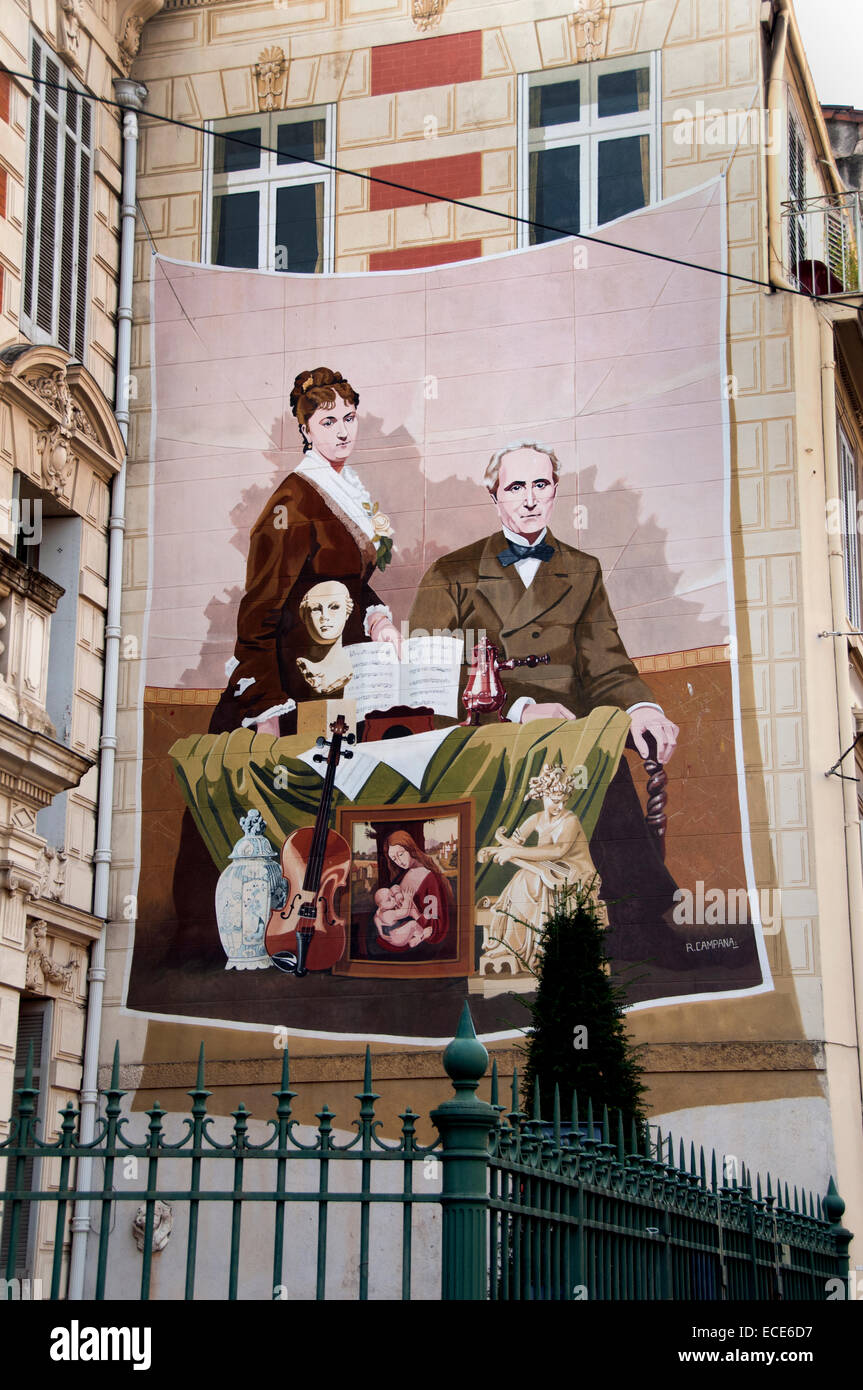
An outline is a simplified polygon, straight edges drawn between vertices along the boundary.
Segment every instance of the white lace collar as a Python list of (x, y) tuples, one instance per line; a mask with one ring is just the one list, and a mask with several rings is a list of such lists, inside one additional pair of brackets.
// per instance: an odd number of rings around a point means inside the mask
[(312, 448), (307, 451), (294, 472), (306, 478), (338, 506), (370, 540), (376, 540), (375, 531), (369, 511), (365, 509), (364, 503), (371, 505), (370, 495), (358, 474), (346, 463), (338, 473), (327, 461)]

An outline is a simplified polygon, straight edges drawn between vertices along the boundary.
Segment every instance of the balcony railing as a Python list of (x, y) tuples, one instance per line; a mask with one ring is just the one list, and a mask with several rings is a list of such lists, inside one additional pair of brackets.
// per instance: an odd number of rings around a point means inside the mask
[(863, 293), (860, 259), (861, 233), (861, 193), (849, 192), (783, 204), (783, 252), (786, 275), (796, 287), (818, 297), (835, 298)]

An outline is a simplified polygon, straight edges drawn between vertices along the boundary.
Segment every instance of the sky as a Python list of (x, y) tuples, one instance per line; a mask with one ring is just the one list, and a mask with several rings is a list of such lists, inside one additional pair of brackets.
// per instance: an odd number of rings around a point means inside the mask
[(819, 100), (825, 105), (851, 105), (863, 110), (863, 0), (792, 0)]

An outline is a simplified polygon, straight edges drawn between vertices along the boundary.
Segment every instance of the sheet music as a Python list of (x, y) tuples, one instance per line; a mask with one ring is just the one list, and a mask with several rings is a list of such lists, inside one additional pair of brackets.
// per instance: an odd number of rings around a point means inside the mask
[(345, 688), (344, 697), (356, 701), (358, 718), (364, 718), (368, 711), (403, 704), (414, 707), (429, 706), (439, 715), (456, 718), (458, 713), (458, 687), (463, 654), (463, 642), (446, 634), (413, 637), (403, 644), (401, 662), (393, 645), (385, 642), (351, 644), (345, 648), (355, 675)]
[(393, 645), (385, 642), (367, 642), (348, 645), (345, 649), (354, 671), (353, 677), (344, 690), (344, 697), (356, 701), (358, 719), (362, 719), (370, 709), (386, 709), (401, 702), (401, 675), (397, 653)]
[(412, 706), (430, 705), (438, 715), (456, 718), (458, 713), (458, 687), (463, 655), (463, 642), (448, 636), (429, 636), (411, 638), (403, 646), (403, 685), (405, 689), (405, 703)]

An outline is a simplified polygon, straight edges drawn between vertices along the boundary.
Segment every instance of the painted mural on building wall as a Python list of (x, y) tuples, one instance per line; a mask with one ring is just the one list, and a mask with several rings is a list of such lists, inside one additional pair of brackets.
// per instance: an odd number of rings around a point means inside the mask
[(140, 692), (143, 732), (138, 879), (127, 1005), (152, 1015), (271, 1025), (317, 1034), (426, 1039), (446, 1037), (455, 1001), (469, 994), (474, 1018), (487, 1035), (523, 1027), (542, 923), (555, 893), (576, 882), (590, 887), (607, 927), (609, 956), (635, 1007), (770, 989), (751, 871), (740, 747), (730, 536), (724, 301), (721, 188), (716, 183), (604, 229), (605, 244), (563, 240), (494, 258), (402, 273), (329, 276), (267, 274), (153, 261), (154, 421), (151, 479), (152, 550)]

